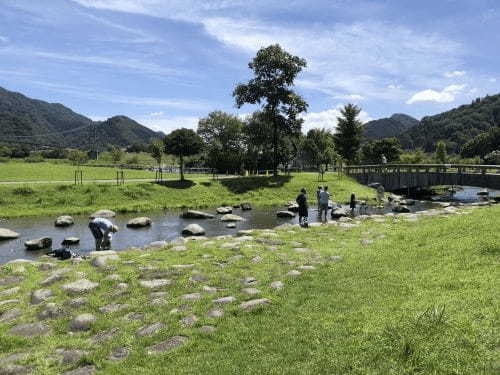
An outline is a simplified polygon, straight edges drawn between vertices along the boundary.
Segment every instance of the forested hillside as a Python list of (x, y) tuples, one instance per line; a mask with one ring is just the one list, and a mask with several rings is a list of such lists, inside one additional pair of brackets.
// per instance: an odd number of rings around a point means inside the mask
[(412, 117), (405, 114), (394, 114), (388, 118), (384, 118), (367, 122), (364, 126), (364, 136), (368, 139), (377, 139), (395, 137), (414, 126), (416, 126), (419, 122), (418, 120)]

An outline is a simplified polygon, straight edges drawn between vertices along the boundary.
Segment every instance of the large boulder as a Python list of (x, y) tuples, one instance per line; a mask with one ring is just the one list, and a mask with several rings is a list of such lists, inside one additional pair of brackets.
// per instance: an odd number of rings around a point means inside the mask
[(139, 217), (129, 220), (126, 226), (130, 228), (138, 228), (147, 227), (151, 225), (152, 224), (152, 220), (150, 218), (146, 217)]
[(241, 206), (241, 210), (245, 211), (252, 210), (252, 208), (250, 204), (251, 203), (246, 202), (245, 203), (241, 203), (240, 208)]
[(200, 211), (193, 210), (189, 210), (185, 212), (184, 211), (181, 215), (181, 218), (188, 219), (210, 219), (214, 218), (214, 215)]
[(193, 236), (201, 236), (205, 234), (205, 231), (200, 225), (196, 224), (189, 224), (189, 225), (185, 227), (182, 231), (183, 236), (184, 235)]
[(338, 219), (342, 217), (347, 217), (348, 215), (349, 214), (347, 209), (343, 208), (336, 208), (331, 211), (331, 218), (334, 219)]
[(78, 237), (66, 237), (61, 243), (61, 245), (66, 246), (76, 245), (79, 244), (80, 240)]
[(289, 211), (279, 211), (276, 213), (277, 217), (282, 218), (293, 218), (297, 215), (293, 212)]
[(245, 219), (237, 215), (231, 214), (226, 214), (222, 216), (220, 220), (223, 222), (231, 222), (240, 221), (244, 221)]
[(89, 217), (92, 218), (92, 219), (97, 217), (106, 218), (111, 218), (116, 216), (116, 214), (114, 211), (105, 209), (103, 209), (95, 212)]
[(52, 247), (52, 239), (48, 237), (44, 237), (37, 239), (29, 240), (24, 243), (26, 250), (38, 250), (47, 249)]
[(219, 214), (231, 214), (232, 212), (232, 207), (220, 207), (216, 209), (216, 212)]
[(289, 202), (288, 202), (286, 206), (288, 211), (293, 212), (298, 212), (299, 208), (299, 205), (295, 202), (291, 201)]
[(408, 207), (404, 205), (398, 205), (392, 208), (393, 213), (394, 212), (399, 213), (409, 213), (410, 211)]
[(73, 217), (65, 215), (61, 216), (59, 216), (55, 221), (55, 226), (58, 227), (66, 227), (70, 226), (74, 224), (74, 220)]
[(17, 233), (11, 230), (3, 228), (0, 228), (0, 241), (5, 240), (17, 239), (20, 235)]

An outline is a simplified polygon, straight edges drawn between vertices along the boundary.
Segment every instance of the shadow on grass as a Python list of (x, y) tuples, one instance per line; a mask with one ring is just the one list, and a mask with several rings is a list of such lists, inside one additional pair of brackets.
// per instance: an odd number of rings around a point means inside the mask
[(275, 177), (269, 176), (271, 177), (246, 177), (226, 179), (221, 179), (220, 183), (227, 188), (232, 192), (238, 194), (244, 193), (261, 188), (279, 188), (291, 180), (292, 176), (279, 176)]
[(193, 187), (196, 183), (190, 180), (186, 180), (182, 181), (180, 180), (176, 180), (174, 181), (167, 181), (157, 182), (158, 185), (170, 188), (179, 189), (187, 189)]

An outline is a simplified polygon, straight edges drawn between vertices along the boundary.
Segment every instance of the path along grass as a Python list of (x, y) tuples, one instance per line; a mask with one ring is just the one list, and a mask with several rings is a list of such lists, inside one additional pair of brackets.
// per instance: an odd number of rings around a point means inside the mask
[[(303, 173), (291, 176), (269, 177), (246, 177), (230, 179), (212, 180), (205, 178), (198, 178), (182, 183), (178, 181), (170, 181), (162, 185), (151, 183), (131, 183), (121, 186), (110, 184), (89, 184), (81, 186), (69, 185), (42, 185), (0, 186), (0, 217), (15, 217), (22, 216), (90, 213), (97, 209), (106, 208), (122, 212), (137, 212), (155, 209), (198, 208), (237, 204), (247, 201), (257, 206), (283, 205), (290, 200), (294, 200), (302, 186), (308, 189), (311, 202), (316, 202), (315, 191), (318, 185), (317, 174)], [(374, 190), (361, 185), (351, 179), (331, 173), (325, 175), (325, 181), (320, 183), (328, 185), (334, 199), (341, 202), (348, 201), (351, 192), (355, 191), (359, 199), (373, 199)]]
[[(59, 374), (78, 367), (91, 366), (105, 374), (381, 374), (498, 374), (500, 370), (499, 284), (500, 238), (500, 210), (498, 206), (429, 218), (419, 215), (417, 222), (388, 218), (383, 222), (365, 221), (358, 226), (332, 225), (308, 229), (288, 228), (274, 232), (256, 231), (252, 238), (234, 245), (235, 239), (188, 242), (186, 251), (179, 252), (172, 249), (124, 252), (102, 269), (92, 267), (88, 261), (72, 265), (68, 262), (56, 264), (57, 269), (70, 267), (64, 278), (48, 287), (55, 295), (48, 300), (66, 311), (60, 317), (41, 321), (50, 331), (51, 335), (27, 338), (12, 335), (10, 330), (20, 324), (39, 321), (37, 314), (45, 309), (46, 303), (30, 305), (30, 295), (52, 271), (39, 271), (37, 265), (11, 264), (1, 268), (2, 277), (20, 275), (24, 281), (0, 287), (0, 293), (14, 286), (21, 287), (9, 295), (0, 295), (0, 303), (8, 299), (19, 299), (14, 303), (0, 305), (0, 316), (10, 309), (19, 308), (23, 312), (12, 321), (0, 323), (0, 365), (33, 367), (41, 374)], [(71, 309), (67, 304), (71, 297), (60, 286), (83, 276), (100, 284), (85, 296), (87, 303)], [(93, 313), (97, 319), (87, 331), (68, 334), (70, 320), (82, 313)], [(185, 343), (165, 353), (149, 354), (152, 346), (176, 336), (185, 337)], [(153, 295), (139, 281), (162, 277), (173, 282), (158, 289), (165, 296)], [(77, 349), (86, 352), (81, 358), (61, 364), (56, 349)], [(243, 311), (239, 303), (255, 298), (267, 298), (269, 303), (250, 312)], [(138, 328), (161, 322), (160, 328), (149, 336), (137, 337)], [(254, 277), (257, 296), (244, 293), (242, 279)], [(108, 359), (111, 352), (125, 347), (130, 355), (121, 361)], [(125, 305), (119, 312), (102, 313), (99, 309), (112, 303)], [(223, 318), (209, 318), (206, 313), (215, 306), (225, 311)], [(212, 300), (231, 295), (236, 301), (219, 306)], [(272, 281), (283, 281), (284, 289), (276, 290), (269, 287)], [(95, 344), (90, 339), (112, 332), (107, 339)], [(200, 328), (205, 325), (215, 327), (214, 333), (204, 333)], [(188, 326), (180, 320), (190, 315), (194, 324)], [(185, 299), (184, 294), (200, 293), (198, 299)], [(10, 354), (18, 354), (19, 361), (5, 359)], [(294, 278), (287, 273), (297, 269), (302, 273)], [(141, 320), (129, 320), (132, 312)], [(104, 279), (113, 272), (114, 280)], [(117, 288), (119, 281), (128, 285)]]

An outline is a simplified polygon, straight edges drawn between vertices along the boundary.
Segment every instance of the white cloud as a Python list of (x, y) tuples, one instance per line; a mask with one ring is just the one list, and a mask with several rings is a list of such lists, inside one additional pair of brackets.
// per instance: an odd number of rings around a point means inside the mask
[(364, 97), (360, 95), (356, 94), (348, 94), (346, 95), (335, 95), (334, 98), (337, 99), (341, 99), (351, 101), (360, 101), (364, 100)]
[[(341, 116), (340, 108), (341, 109), (343, 105), (338, 105), (334, 108), (331, 108), (324, 111), (307, 113), (302, 116), (304, 123), (302, 129), (303, 133), (307, 133), (311, 129), (315, 128), (328, 129), (334, 131), (336, 128), (338, 122), (337, 117)], [(358, 118), (364, 123), (368, 121), (372, 120), (368, 113), (362, 110)]]
[(181, 128), (187, 128), (191, 129), (196, 130), (198, 125), (199, 117), (193, 116), (176, 116), (156, 118), (152, 118), (149, 116), (145, 117), (139, 118), (136, 120), (141, 124), (155, 131), (161, 131), (167, 134), (176, 129)]
[(466, 71), (462, 71), (454, 70), (456, 71), (451, 71), (444, 73), (445, 77), (450, 78), (461, 77), (465, 75), (466, 75)]
[(491, 78), (490, 77), (489, 82), (494, 83), (498, 80), (495, 78)]
[(9, 40), (7, 37), (3, 36), (0, 35), (0, 43), (7, 43)]
[(386, 87), (391, 90), (402, 89), (403, 87), (402, 85), (390, 84)]
[(162, 111), (158, 112), (153, 112), (148, 115), (151, 117), (159, 117), (164, 115), (164, 112)]
[(412, 104), (418, 102), (428, 102), (446, 103), (453, 102), (458, 94), (460, 94), (467, 85), (463, 84), (461, 85), (452, 85), (445, 87), (442, 91), (438, 91), (431, 89), (424, 90), (416, 93), (405, 103)]

